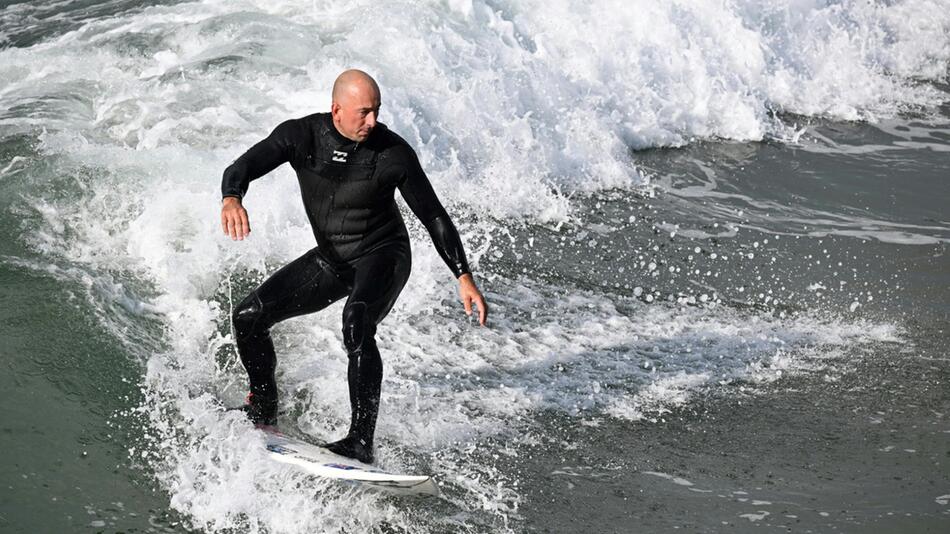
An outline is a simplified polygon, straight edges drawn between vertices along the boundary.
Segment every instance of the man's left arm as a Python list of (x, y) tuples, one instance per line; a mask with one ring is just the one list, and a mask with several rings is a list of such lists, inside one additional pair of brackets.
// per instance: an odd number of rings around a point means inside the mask
[(440, 256), (459, 281), (459, 292), (466, 314), (471, 315), (473, 303), (477, 308), (479, 315), (479, 324), (486, 326), (488, 311), (487, 303), (476, 285), (467, 261), (462, 243), (458, 232), (438, 198), (412, 149), (406, 146), (405, 160), (405, 175), (399, 185), (400, 192), (410, 208), (425, 226)]

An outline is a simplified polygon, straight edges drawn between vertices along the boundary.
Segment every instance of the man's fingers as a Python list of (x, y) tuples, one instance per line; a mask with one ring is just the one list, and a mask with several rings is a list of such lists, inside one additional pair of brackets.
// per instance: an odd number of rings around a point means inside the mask
[(486, 326), (488, 315), (488, 307), (483, 296), (475, 284), (470, 274), (463, 274), (459, 279), (459, 294), (467, 315), (471, 317), (473, 310), (473, 306), (476, 306), (478, 310), (478, 321), (481, 326)]
[(477, 305), (479, 312), (479, 320), (481, 327), (486, 325), (488, 311), (487, 306), (482, 296), (478, 294), (477, 301)]
[(233, 240), (243, 240), (250, 232), (249, 220), (246, 211), (242, 209), (235, 212), (230, 210), (222, 213), (222, 227), (225, 234), (229, 236)]
[(240, 218), (241, 226), (240, 230), (242, 234), (242, 238), (247, 236), (250, 232), (249, 222), (246, 211), (242, 211), (240, 214)]
[(222, 210), (221, 217), (221, 221), (222, 227), (224, 234), (230, 237), (234, 238), (233, 231), (233, 223), (231, 215), (229, 211)]

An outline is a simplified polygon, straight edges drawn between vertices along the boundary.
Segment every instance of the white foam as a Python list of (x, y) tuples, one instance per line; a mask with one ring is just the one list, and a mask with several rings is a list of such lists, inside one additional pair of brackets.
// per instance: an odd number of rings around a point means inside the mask
[(758, 513), (753, 513), (741, 514), (738, 516), (749, 520), (753, 523), (764, 519), (770, 515), (770, 512), (766, 511), (758, 511)]
[[(562, 220), (571, 210), (566, 194), (629, 185), (641, 181), (628, 149), (684, 144), (697, 137), (749, 140), (790, 137), (789, 128), (775, 118), (775, 110), (853, 120), (887, 117), (904, 107), (932, 104), (946, 97), (917, 79), (945, 79), (948, 58), (948, 11), (927, 0), (903, 2), (897, 5), (706, 1), (674, 4), (604, 0), (583, 5), (563, 1), (490, 4), (479, 1), (405, 6), (378, 14), (375, 4), (347, 2), (303, 3), (285, 1), (261, 3), (202, 2), (148, 8), (137, 14), (90, 21), (78, 30), (27, 49), (0, 49), (3, 102), (31, 103), (43, 112), (45, 127), (66, 127), (101, 140), (143, 149), (172, 144), (226, 149), (217, 156), (225, 160), (286, 118), (327, 108), (326, 88), (343, 66), (364, 66), (377, 75), (384, 88), (384, 119), (415, 145), (444, 196), (499, 216), (526, 215), (546, 220)], [(460, 183), (482, 194), (461, 196)], [(16, 120), (13, 127), (27, 127), (29, 121)]]
[(690, 487), (694, 485), (693, 483), (683, 478), (668, 474), (660, 472), (647, 471), (643, 471), (642, 474), (654, 476), (662, 478), (669, 480), (675, 484), (682, 486)]

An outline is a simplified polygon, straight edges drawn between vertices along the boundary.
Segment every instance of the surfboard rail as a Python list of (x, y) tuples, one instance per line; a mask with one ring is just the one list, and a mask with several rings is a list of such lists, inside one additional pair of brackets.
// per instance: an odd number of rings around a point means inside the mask
[(266, 432), (267, 438), (265, 446), (272, 459), (279, 462), (296, 466), (315, 476), (346, 481), (398, 494), (409, 495), (428, 495), (437, 496), (439, 492), (438, 486), (431, 476), (391, 473), (368, 464), (338, 455), (322, 447), (276, 432)]

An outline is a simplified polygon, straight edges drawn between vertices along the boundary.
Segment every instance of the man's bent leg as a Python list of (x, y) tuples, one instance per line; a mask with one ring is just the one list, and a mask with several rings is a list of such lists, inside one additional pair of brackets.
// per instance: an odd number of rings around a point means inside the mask
[(269, 326), (264, 319), (265, 315), (259, 295), (256, 290), (245, 298), (233, 312), (232, 319), (238, 351), (249, 378), (250, 390), (244, 408), (249, 419), (256, 425), (276, 426), (277, 406), (277, 389), (275, 377), (276, 359), (274, 348), (269, 333)]
[(238, 351), (244, 366), (249, 376), (251, 394), (267, 397), (276, 397), (277, 389), (274, 374), (276, 366), (276, 357), (272, 341), (269, 334), (270, 325), (265, 312), (258, 291), (254, 291), (245, 298), (233, 312), (232, 319)]
[(373, 460), (373, 440), (378, 412), (383, 371), (382, 361), (375, 340), (376, 326), (387, 315), (406, 282), (410, 271), (410, 258), (408, 246), (400, 243), (386, 247), (360, 260), (354, 265), (355, 273), (353, 290), (343, 311), (343, 337), (349, 360), (347, 373), (351, 406), (351, 426), (345, 439), (326, 445), (332, 451), (370, 464)]
[(347, 289), (327, 262), (314, 249), (277, 271), (239, 304), (232, 314), (237, 347), (243, 365), (248, 373), (250, 388), (248, 403), (248, 416), (255, 424), (276, 425), (277, 401), (277, 389), (275, 377), (276, 357), (270, 334), (270, 327), (284, 319), (321, 310), (347, 293)]

